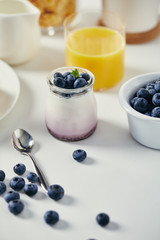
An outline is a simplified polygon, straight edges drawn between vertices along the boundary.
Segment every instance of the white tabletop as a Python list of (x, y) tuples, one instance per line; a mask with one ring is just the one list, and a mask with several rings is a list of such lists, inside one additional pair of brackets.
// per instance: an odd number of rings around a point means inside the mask
[[(48, 89), (46, 82), (46, 76), (51, 70), (64, 65), (64, 41), (63, 34), (61, 33), (53, 37), (42, 36), (40, 53), (31, 61), (23, 65), (13, 68), (19, 78), (21, 87), (20, 95), (14, 108), (0, 123), (0, 169), (5, 170), (7, 187), (10, 178), (14, 177), (13, 166), (21, 162), (25, 164), (28, 171), (33, 171), (30, 159), (26, 156), (19, 154), (11, 145), (11, 135), (15, 128), (23, 128), (30, 132), (34, 138), (36, 143), (33, 153), (36, 159), (43, 170), (50, 184), (59, 184), (64, 187), (65, 195), (63, 199), (57, 202), (49, 198), (40, 187), (38, 193), (31, 199), (21, 192), (21, 198), (25, 205), (24, 211), (18, 216), (12, 215), (7, 208), (7, 204), (0, 195), (0, 240), (34, 239), (61, 240), (85, 240), (92, 238), (99, 240), (160, 240), (160, 230), (159, 226), (160, 218), (160, 158), (159, 151), (147, 148), (136, 142), (131, 136), (129, 132), (126, 114), (119, 104), (118, 93), (120, 85), (130, 78), (139, 74), (156, 71), (160, 71), (160, 37), (149, 43), (138, 45), (126, 45), (125, 75), (122, 83), (108, 91), (95, 93), (98, 109), (98, 125), (94, 134), (86, 140), (68, 143), (59, 141), (50, 135), (45, 127), (44, 112), (45, 100)], [(60, 214), (60, 222), (50, 228), (43, 220), (44, 211), (54, 209)], [(88, 157), (83, 163), (78, 163), (72, 159), (72, 152), (79, 147), (87, 151)], [(103, 228), (96, 223), (96, 215), (101, 212), (105, 212), (109, 214), (111, 221), (107, 227)]]

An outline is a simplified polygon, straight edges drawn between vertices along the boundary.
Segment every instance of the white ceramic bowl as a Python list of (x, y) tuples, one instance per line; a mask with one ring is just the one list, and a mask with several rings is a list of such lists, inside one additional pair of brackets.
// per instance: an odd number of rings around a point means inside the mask
[(153, 82), (160, 78), (160, 72), (156, 72), (152, 73), (149, 73), (137, 76), (129, 80), (125, 83), (124, 83), (120, 89), (119, 94), (119, 101), (122, 107), (123, 107), (127, 114), (129, 126), (131, 134), (135, 140), (144, 145), (148, 147), (156, 149), (160, 149), (160, 119), (144, 115), (144, 114), (138, 112), (131, 107), (130, 102), (136, 92), (139, 88), (144, 86), (149, 82)]

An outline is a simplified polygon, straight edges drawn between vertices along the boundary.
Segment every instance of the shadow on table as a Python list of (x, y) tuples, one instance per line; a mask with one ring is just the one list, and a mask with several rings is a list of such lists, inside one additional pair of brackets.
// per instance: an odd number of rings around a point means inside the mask
[(5, 139), (8, 140), (9, 137), (9, 141), (10, 140), (12, 132), (17, 128), (23, 128), (23, 125), (29, 117), (31, 109), (32, 104), (33, 106), (33, 101), (31, 91), (28, 86), (23, 80), (24, 79), (20, 79), (20, 94), (18, 99), (14, 107), (11, 111), (5, 118), (1, 120), (0, 125), (0, 145), (4, 143)]
[[(136, 146), (134, 145), (140, 146), (131, 136), (129, 130), (129, 129), (121, 127), (121, 126), (99, 119), (98, 123), (97, 128), (93, 134), (93, 135), (88, 138), (84, 140), (83, 139), (83, 144), (86, 145), (96, 146), (101, 147), (106, 147), (118, 149), (119, 148), (123, 149), (124, 148), (133, 148)], [(75, 142), (75, 144), (79, 145), (80, 142)]]
[(120, 88), (125, 82), (134, 77), (142, 74), (146, 73), (146, 71), (138, 69), (135, 69), (130, 67), (126, 67), (125, 70), (125, 74), (122, 80), (123, 81), (121, 81), (114, 87), (108, 90), (108, 92), (112, 92), (113, 93), (118, 94)]
[(22, 65), (15, 67), (15, 69), (20, 69), (32, 71), (45, 71), (49, 72), (56, 68), (61, 67), (65, 65), (65, 56), (64, 49), (56, 48), (56, 45), (54, 48), (54, 42), (53, 44), (53, 48), (51, 48), (48, 46), (42, 46), (39, 51), (37, 55), (30, 61)]

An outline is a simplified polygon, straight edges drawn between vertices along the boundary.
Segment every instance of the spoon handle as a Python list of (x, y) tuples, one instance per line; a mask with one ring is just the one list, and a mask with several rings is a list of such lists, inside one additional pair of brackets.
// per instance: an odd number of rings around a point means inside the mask
[(48, 187), (49, 187), (48, 183), (43, 173), (38, 165), (36, 161), (33, 157), (31, 153), (30, 152), (26, 154), (31, 158), (33, 166), (37, 175), (38, 175), (40, 184), (42, 188), (46, 191), (48, 191)]

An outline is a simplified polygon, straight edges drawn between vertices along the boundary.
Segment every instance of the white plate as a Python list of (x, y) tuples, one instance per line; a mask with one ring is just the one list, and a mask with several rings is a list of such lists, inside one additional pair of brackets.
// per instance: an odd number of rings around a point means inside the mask
[(16, 74), (12, 68), (7, 64), (1, 60), (0, 61), (0, 120), (2, 119), (11, 111), (15, 104), (19, 96), (20, 90), (20, 83), (18, 78)]

